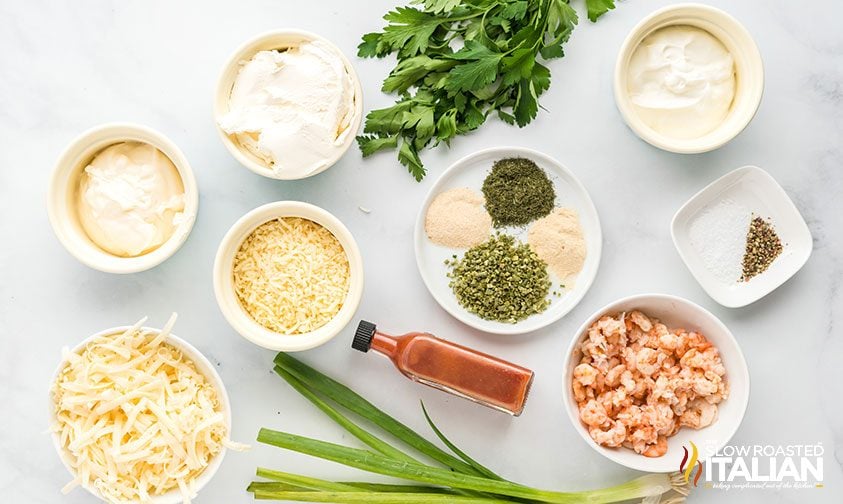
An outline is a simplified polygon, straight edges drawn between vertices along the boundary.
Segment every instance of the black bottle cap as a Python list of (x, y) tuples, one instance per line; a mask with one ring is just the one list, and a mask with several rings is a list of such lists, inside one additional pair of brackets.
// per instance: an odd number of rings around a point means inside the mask
[(352, 344), (352, 348), (365, 353), (369, 351), (373, 337), (376, 331), (376, 325), (370, 322), (363, 320), (361, 320), (358, 325)]

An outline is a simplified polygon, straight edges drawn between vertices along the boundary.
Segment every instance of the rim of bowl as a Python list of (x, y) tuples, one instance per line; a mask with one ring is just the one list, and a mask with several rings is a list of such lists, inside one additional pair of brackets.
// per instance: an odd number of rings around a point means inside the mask
[[(717, 149), (737, 137), (752, 121), (760, 106), (764, 90), (764, 70), (762, 56), (752, 36), (745, 26), (727, 12), (708, 5), (695, 3), (681, 3), (660, 8), (645, 17), (633, 27), (622, 44), (616, 60), (614, 72), (614, 96), (616, 105), (624, 121), (635, 134), (648, 143), (665, 151), (683, 154), (703, 153)], [(746, 104), (742, 109), (740, 117), (734, 116), (735, 109), (712, 131), (698, 138), (686, 139), (674, 138), (655, 131), (641, 120), (632, 105), (627, 92), (627, 68), (632, 54), (646, 36), (663, 27), (689, 24), (709, 32), (723, 44), (733, 56), (737, 67), (739, 54), (754, 77), (750, 78), (738, 74), (736, 96), (739, 91), (745, 96)], [(744, 80), (747, 87), (740, 89)], [(713, 34), (712, 29), (721, 32)]]
[[(504, 335), (519, 335), (532, 333), (556, 323), (570, 313), (585, 297), (596, 279), (602, 257), (603, 240), (602, 227), (597, 210), (589, 193), (579, 178), (566, 166), (550, 155), (530, 148), (513, 146), (501, 146), (482, 149), (460, 158), (441, 173), (428, 192), (416, 216), (414, 232), (414, 250), (417, 269), (427, 290), (441, 308), (459, 321), (473, 328), (486, 333)], [(474, 158), (498, 152), (505, 153), (517, 152), (530, 159), (544, 160), (554, 165), (569, 176), (575, 188), (583, 197), (589, 211), (597, 217), (593, 231), (597, 237), (597, 250), (589, 250), (588, 254), (592, 255), (597, 265), (593, 274), (583, 282), (584, 288), (576, 295), (574, 303), (567, 309), (540, 323), (525, 329), (522, 323), (529, 318), (514, 324), (510, 327), (491, 329), (473, 320), (464, 309), (452, 309), (441, 297), (428, 281), (421, 259), (422, 240), (427, 238), (424, 229), (425, 216), (430, 204), (441, 189), (447, 179), (449, 174), (459, 169)], [(580, 279), (576, 278), (579, 286)]]
[[(180, 350), (195, 363), (197, 368), (214, 387), (218, 396), (228, 432), (230, 438), (232, 430), (232, 417), (231, 404), (224, 383), (213, 365), (199, 350), (182, 338), (170, 333), (164, 341)], [(227, 448), (223, 445), (221, 450), (200, 475), (196, 479), (195, 491), (197, 495), (202, 489), (214, 476), (219, 469), (226, 453)], [(127, 325), (114, 327), (100, 331), (86, 338), (70, 349), (71, 353), (78, 353), (94, 340), (99, 338), (122, 333), (134, 326)], [(52, 375), (48, 392), (48, 416), (51, 428), (55, 420), (55, 404), (52, 392), (52, 388), (68, 361), (63, 357)], [(163, 494), (151, 496), (150, 501), (154, 504), (179, 504), (184, 500), (179, 488), (174, 488)], [(69, 463), (69, 456), (65, 448), (61, 445), (59, 435), (51, 430), (50, 434), (53, 445), (60, 460), (72, 477), (76, 476)], [(95, 489), (82, 487), (88, 492), (99, 499), (106, 501)], [(159, 333), (162, 329), (143, 326), (141, 330)]]
[[(326, 210), (313, 204), (297, 201), (279, 201), (260, 206), (246, 213), (231, 226), (219, 245), (214, 263), (213, 275), (215, 296), (221, 312), (233, 329), (244, 338), (259, 346), (276, 351), (294, 352), (307, 350), (325, 344), (339, 334), (351, 321), (362, 299), (364, 272), (361, 253), (353, 235), (338, 218)], [(298, 217), (310, 220), (330, 231), (343, 247), (349, 263), (349, 287), (342, 308), (330, 321), (310, 332), (298, 334), (280, 334), (262, 326), (247, 313), (237, 297), (233, 287), (233, 259), (244, 239), (262, 224), (280, 217)]]
[[(571, 363), (576, 347), (592, 324), (602, 316), (617, 310), (617, 306), (629, 303), (644, 302), (655, 299), (669, 301), (683, 304), (712, 321), (734, 346), (740, 364), (739, 369), (727, 369), (728, 375), (738, 374), (746, 390), (745, 399), (739, 406), (740, 410), (737, 420), (715, 449), (719, 450), (733, 438), (745, 418), (751, 387), (748, 365), (738, 342), (731, 331), (717, 316), (701, 306), (683, 297), (668, 294), (654, 293), (641, 293), (620, 298), (607, 304), (596, 311), (580, 325), (568, 346), (563, 363), (563, 389), (562, 398), (565, 409), (573, 427), (592, 449), (611, 461), (632, 469), (651, 472), (673, 472), (675, 468), (665, 470), (648, 467), (645, 461), (661, 459), (651, 459), (641, 456), (642, 464), (631, 464), (619, 457), (610, 449), (597, 444), (584, 429), (578, 413), (571, 405), (572, 400), (570, 389), (573, 376)], [(730, 384), (735, 382), (730, 378)]]
[[(214, 100), (213, 113), (215, 127), (224, 145), (234, 158), (251, 171), (262, 176), (278, 180), (299, 180), (314, 176), (328, 169), (338, 162), (347, 152), (353, 143), (362, 122), (363, 114), (363, 94), (361, 82), (351, 62), (338, 46), (324, 37), (309, 31), (294, 29), (280, 29), (262, 32), (241, 44), (226, 61), (218, 77)], [(261, 50), (268, 50), (271, 39), (286, 38), (296, 39), (300, 42), (318, 40), (330, 45), (340, 57), (353, 83), (355, 100), (354, 113), (345, 142), (324, 167), (302, 176), (289, 177), (274, 171), (255, 156), (242, 148), (219, 125), (219, 118), (227, 112), (230, 95), (242, 62)], [(273, 49), (292, 47), (281, 43)]]
[[(66, 250), (80, 262), (96, 270), (108, 273), (123, 274), (140, 272), (153, 268), (175, 254), (186, 241), (193, 228), (198, 211), (198, 190), (194, 173), (186, 157), (176, 144), (163, 134), (149, 127), (133, 123), (116, 122), (103, 124), (86, 130), (71, 141), (61, 153), (50, 176), (47, 197), (48, 218), (55, 234)], [(183, 184), (185, 204), (183, 213), (185, 217), (172, 234), (161, 246), (143, 255), (132, 257), (116, 256), (101, 249), (90, 239), (78, 222), (77, 210), (72, 200), (81, 170), (97, 154), (109, 146), (126, 141), (134, 141), (150, 144), (166, 155), (175, 165)]]

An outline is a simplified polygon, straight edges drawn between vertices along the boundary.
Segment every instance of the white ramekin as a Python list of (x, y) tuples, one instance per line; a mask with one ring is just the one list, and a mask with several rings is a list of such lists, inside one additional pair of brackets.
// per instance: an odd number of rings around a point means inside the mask
[[(691, 441), (700, 448), (700, 460), (704, 460), (726, 445), (741, 425), (748, 404), (750, 389), (750, 378), (747, 364), (737, 341), (729, 329), (714, 315), (697, 304), (680, 297), (663, 294), (639, 294), (620, 299), (605, 306), (596, 312), (579, 327), (570, 344), (563, 365), (564, 378), (563, 395), (564, 406), (575, 429), (594, 450), (614, 462), (639, 471), (663, 473), (677, 471), (683, 454), (683, 447), (690, 447)], [(685, 426), (668, 439), (668, 452), (659, 458), (648, 458), (624, 447), (614, 448), (597, 445), (580, 419), (578, 407), (572, 393), (573, 371), (582, 356), (578, 346), (586, 336), (591, 325), (603, 316), (632, 311), (636, 309), (650, 317), (659, 319), (671, 329), (682, 328), (699, 332), (707, 338), (720, 352), (730, 390), (729, 397), (718, 405), (718, 419), (707, 427), (697, 430)]]
[[(213, 107), (215, 126), (225, 146), (238, 161), (254, 173), (270, 178), (282, 180), (292, 180), (310, 177), (319, 174), (334, 165), (348, 150), (355, 140), (356, 133), (359, 129), (363, 115), (363, 94), (359, 78), (350, 61), (336, 45), (321, 36), (306, 31), (290, 29), (268, 31), (256, 36), (239, 47), (231, 56), (225, 64), (218, 80)], [(235, 136), (227, 134), (219, 125), (219, 119), (229, 111), (229, 100), (234, 83), (244, 62), (248, 61), (259, 51), (284, 49), (297, 46), (303, 43), (317, 40), (330, 45), (341, 58), (353, 83), (354, 89), (354, 113), (350, 127), (343, 144), (327, 162), (325, 166), (303, 176), (289, 176), (282, 173), (276, 173), (265, 161), (241, 146)]]
[[(138, 272), (153, 268), (174, 254), (186, 240), (192, 229), (198, 209), (198, 189), (192, 169), (182, 151), (164, 135), (150, 128), (134, 124), (120, 123), (110, 123), (88, 130), (72, 141), (60, 156), (51, 175), (47, 199), (49, 220), (58, 239), (67, 250), (82, 263), (99, 271), (122, 274)], [(142, 142), (152, 145), (164, 153), (173, 163), (177, 169), (183, 184), (185, 201), (184, 218), (169, 239), (156, 249), (140, 256), (132, 257), (117, 256), (103, 250), (90, 239), (80, 223), (76, 202), (79, 180), (82, 172), (96, 154), (111, 145), (126, 141)]]
[[(231, 404), (223, 382), (213, 365), (201, 352), (184, 340), (170, 333), (165, 341), (178, 349), (195, 364), (196, 368), (208, 381), (216, 391), (229, 436), (231, 435), (232, 423)], [(220, 453), (213, 459), (205, 470), (196, 478), (195, 489), (197, 493), (211, 480), (218, 470), (226, 453), (227, 448), (223, 447)], [(77, 354), (81, 353), (90, 342), (105, 336), (121, 334), (132, 326), (120, 326), (101, 331), (83, 340), (70, 351)], [(150, 504), (179, 504), (183, 502), (183, 495), (177, 487), (163, 494), (151, 497)], [(52, 392), (52, 387), (67, 363), (64, 358), (55, 371), (52, 378), (48, 399), (48, 416), (51, 427), (55, 422), (55, 404)], [(75, 477), (70, 462), (70, 453), (61, 445), (59, 433), (51, 432), (53, 444), (60, 459), (71, 475)], [(85, 489), (101, 500), (106, 500), (93, 489)], [(142, 327), (141, 330), (159, 333), (160, 329)]]
[[(614, 94), (617, 107), (628, 126), (641, 138), (652, 145), (667, 151), (686, 154), (706, 152), (718, 148), (736, 137), (752, 120), (760, 104), (764, 87), (764, 71), (761, 55), (751, 35), (743, 25), (727, 13), (707, 5), (687, 3), (668, 6), (653, 12), (634, 27), (621, 46), (616, 63), (614, 77)], [(631, 56), (644, 38), (660, 28), (677, 25), (690, 25), (707, 31), (720, 40), (733, 56), (736, 69), (736, 94), (728, 117), (715, 129), (702, 137), (691, 139), (678, 139), (659, 133), (644, 123), (637, 114), (628, 94), (627, 73)]]
[[(362, 298), (364, 270), (360, 251), (351, 233), (334, 215), (315, 205), (296, 201), (280, 201), (261, 206), (247, 213), (233, 225), (222, 240), (216, 255), (213, 274), (215, 295), (220, 308), (227, 321), (241, 336), (262, 347), (273, 350), (290, 352), (307, 350), (326, 343), (338, 334), (351, 320)], [(310, 220), (324, 227), (334, 235), (343, 247), (349, 262), (350, 282), (345, 301), (341, 309), (328, 323), (308, 333), (296, 334), (280, 334), (264, 327), (252, 319), (242, 306), (235, 292), (233, 277), (234, 258), (242, 243), (257, 227), (269, 221), (281, 217), (298, 217)]]

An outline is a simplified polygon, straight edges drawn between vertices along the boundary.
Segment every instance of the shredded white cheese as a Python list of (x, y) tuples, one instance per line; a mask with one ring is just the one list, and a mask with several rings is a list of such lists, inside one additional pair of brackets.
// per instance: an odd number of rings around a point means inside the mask
[(62, 490), (66, 492), (79, 485), (93, 490), (109, 502), (148, 502), (151, 497), (178, 488), (187, 504), (195, 495), (195, 480), (228, 443), (227, 427), (216, 389), (197, 369), (194, 363), (177, 348), (167, 343), (166, 339), (175, 320), (175, 313), (163, 330), (154, 332), (141, 329), (144, 319), (126, 332), (102, 337), (91, 342), (78, 354), (65, 351), (66, 364), (52, 388), (56, 419), (53, 429), (59, 436), (61, 446), (67, 450), (75, 479)]
[(350, 279), (348, 258), (342, 246), (333, 234), (322, 226), (310, 220), (296, 217), (286, 217), (270, 221), (258, 227), (244, 240), (234, 259), (234, 287), (242, 306), (255, 321), (268, 329), (281, 334), (300, 334), (312, 331), (326, 324), (340, 311), (347, 295)]

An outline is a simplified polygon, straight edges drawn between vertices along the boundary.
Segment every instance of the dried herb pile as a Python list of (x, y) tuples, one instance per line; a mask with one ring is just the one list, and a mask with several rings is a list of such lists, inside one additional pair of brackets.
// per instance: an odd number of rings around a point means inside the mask
[(519, 242), (510, 235), (497, 234), (486, 242), (470, 249), (459, 259), (455, 258), (446, 262), (449, 267), (450, 286), (461, 306), (484, 319), (510, 323), (515, 323), (533, 314), (543, 312), (550, 304), (548, 297), (551, 285), (546, 265), (528, 245)]
[(486, 208), (491, 216), (495, 227), (522, 226), (547, 215), (553, 210), (556, 196), (552, 183), (544, 171), (531, 160), (522, 158), (507, 158), (496, 161), (483, 183), (482, 191), (486, 201)]

